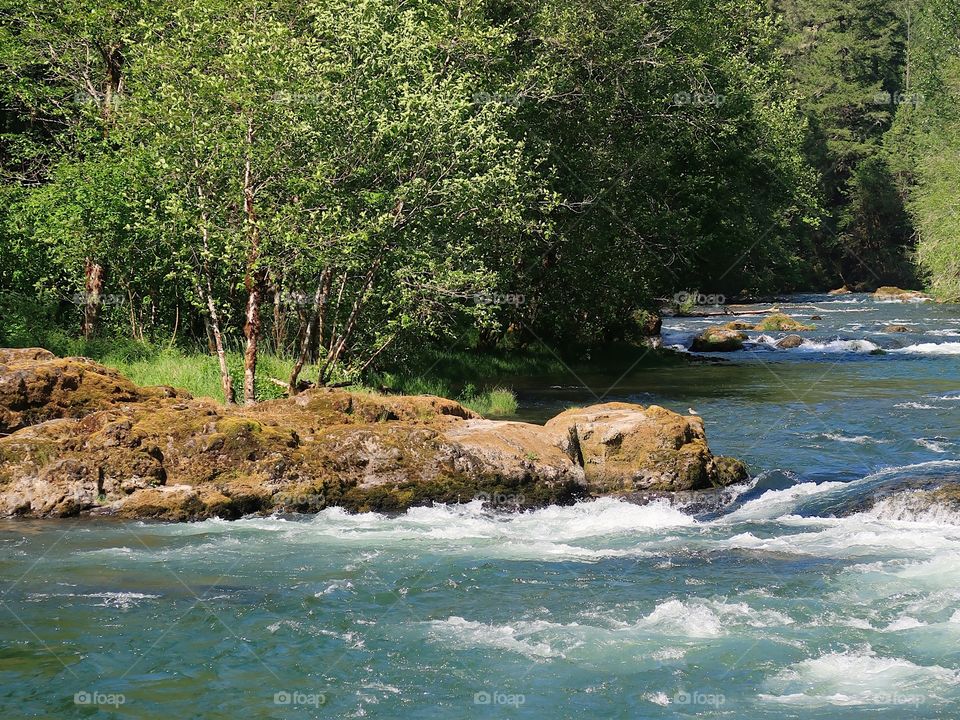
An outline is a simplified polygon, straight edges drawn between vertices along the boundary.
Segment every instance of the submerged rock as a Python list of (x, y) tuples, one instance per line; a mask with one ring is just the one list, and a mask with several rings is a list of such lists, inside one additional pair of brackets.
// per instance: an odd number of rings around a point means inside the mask
[(883, 332), (894, 333), (907, 333), (914, 332), (914, 330), (906, 325), (898, 324), (886, 325)]
[(0, 438), (0, 515), (57, 516), (97, 513), (181, 521), (214, 516), (232, 518), (255, 512), (295, 511), (314, 512), (333, 505), (356, 511), (397, 511), (422, 504), (506, 497), (518, 508), (568, 503), (582, 497), (644, 489), (683, 490), (729, 484), (747, 477), (742, 462), (710, 454), (699, 417), (685, 417), (659, 407), (615, 403), (564, 413), (544, 425), (486, 420), (453, 401), (435, 397), (374, 396), (322, 388), (253, 406), (227, 406), (168, 388), (141, 388), (95, 362), (36, 354), (7, 355), (0, 386), (18, 388), (26, 384), (30, 391), (10, 390), (3, 397), (14, 402), (0, 407), (11, 434)]
[(745, 333), (725, 327), (710, 327), (705, 330), (693, 340), (690, 350), (694, 352), (729, 352), (743, 349), (743, 343), (748, 337)]
[(776, 347), (782, 349), (791, 349), (799, 347), (804, 343), (804, 339), (798, 335), (793, 334), (786, 336), (775, 343)]

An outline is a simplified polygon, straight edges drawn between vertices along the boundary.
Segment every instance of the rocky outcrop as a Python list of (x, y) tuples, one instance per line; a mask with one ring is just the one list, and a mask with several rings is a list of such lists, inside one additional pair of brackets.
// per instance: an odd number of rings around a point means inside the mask
[(850, 294), (853, 292), (845, 286), (841, 287), (830, 291), (827, 294), (831, 296), (838, 296)]
[(873, 295), (874, 299), (884, 301), (920, 302), (933, 300), (930, 296), (920, 291), (906, 290), (891, 286), (884, 286), (877, 289)]
[[(314, 512), (334, 504), (353, 511), (395, 511), (430, 502), (465, 502), (477, 497), (509, 497), (520, 508), (571, 502), (582, 497), (640, 489), (683, 490), (727, 484), (747, 476), (741, 463), (710, 454), (699, 417), (685, 417), (661, 408), (615, 403), (564, 413), (544, 425), (486, 420), (453, 401), (434, 397), (381, 396), (320, 389), (250, 407), (228, 407), (167, 388), (140, 388), (98, 364), (78, 359), (63, 360), (39, 353), (17, 357), (11, 386), (34, 386), (33, 378), (52, 379), (49, 391), (12, 392), (16, 407), (1, 406), (12, 432), (0, 440), (0, 515), (61, 516), (96, 513), (180, 521), (215, 516), (231, 518), (250, 513), (286, 511)], [(15, 363), (5, 354), (8, 369)], [(0, 385), (9, 382), (5, 370)]]
[(743, 342), (748, 338), (745, 333), (725, 327), (710, 327), (705, 330), (693, 340), (690, 350), (694, 352), (729, 352), (743, 349)]
[(702, 419), (698, 416), (683, 416), (656, 405), (645, 407), (625, 403), (613, 402), (564, 412), (546, 423), (545, 429), (567, 434), (574, 427), (583, 459), (586, 480), (594, 492), (605, 493), (634, 492), (644, 490), (691, 490), (726, 485), (745, 479), (747, 474), (743, 464), (730, 458), (714, 457), (708, 449)]
[(898, 324), (894, 324), (885, 326), (883, 331), (889, 333), (907, 333), (914, 332), (914, 330), (906, 325)]
[[(738, 331), (750, 330), (763, 332), (776, 331), (797, 332), (815, 330), (815, 326), (804, 324), (782, 313), (772, 313), (758, 323), (751, 323), (739, 320), (728, 322), (719, 329)], [(717, 330), (716, 328), (712, 328), (708, 330)]]
[(0, 434), (9, 433), (32, 424), (56, 418), (76, 418), (98, 409), (166, 397), (187, 396), (185, 393), (166, 387), (140, 388), (116, 372), (84, 358), (58, 358), (46, 350), (34, 349), (0, 349)]

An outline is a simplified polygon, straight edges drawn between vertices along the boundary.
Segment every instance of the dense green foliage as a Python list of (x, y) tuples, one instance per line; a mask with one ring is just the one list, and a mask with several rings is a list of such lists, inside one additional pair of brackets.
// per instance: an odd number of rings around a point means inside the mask
[(917, 254), (921, 268), (928, 276), (931, 289), (941, 299), (960, 302), (960, 158), (960, 6), (950, 0), (930, 0), (912, 3), (910, 21), (910, 92), (919, 101), (901, 106), (889, 142), (891, 152), (898, 161), (908, 192), (908, 204), (918, 235)]
[[(921, 189), (908, 204), (927, 243), (921, 256), (929, 269), (942, 267), (956, 233), (932, 221), (945, 195), (932, 142), (949, 124), (947, 112), (902, 120), (917, 161), (894, 162), (887, 137), (898, 104), (875, 101), (902, 91), (909, 22), (949, 28), (948, 8), (908, 21), (899, 6), (884, 0), (782, 0), (783, 25), (762, 0), (669, 0), (614, 3), (598, 0), (490, 0), (479, 2), (360, 0), (97, 0), (0, 0), (0, 173), (0, 308), (5, 316), (0, 343), (55, 343), (59, 332), (208, 347), (218, 363), (222, 394), (252, 401), (263, 384), (255, 369), (264, 347), (285, 361), (293, 387), (301, 371), (322, 382), (354, 380), (420, 360), (429, 348), (517, 348), (540, 340), (556, 347), (594, 345), (629, 336), (635, 313), (680, 290), (698, 288), (729, 295), (795, 288), (818, 278), (867, 279), (851, 258), (885, 281), (902, 277), (912, 227), (902, 203), (908, 181)], [(936, 83), (915, 59), (916, 82)]]
[(782, 48), (811, 124), (806, 149), (821, 178), (821, 193), (828, 213), (816, 243), (822, 271), (850, 285), (906, 284), (911, 281), (911, 263), (907, 260), (912, 230), (884, 151), (884, 134), (889, 130), (898, 105), (904, 101), (905, 22), (900, 13), (901, 0), (774, 0), (772, 6), (783, 18), (786, 34)]

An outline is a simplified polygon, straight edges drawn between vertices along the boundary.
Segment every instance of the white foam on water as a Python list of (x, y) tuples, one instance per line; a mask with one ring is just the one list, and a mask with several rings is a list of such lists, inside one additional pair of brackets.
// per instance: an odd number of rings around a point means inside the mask
[(939, 406), (916, 402), (904, 402), (893, 405), (895, 408), (925, 410), (929, 410), (946, 409), (942, 406)]
[(321, 511), (309, 524), (314, 529), (336, 535), (362, 535), (371, 533), (401, 539), (420, 539), (427, 538), (451, 540), (491, 539), (563, 542), (649, 530), (696, 525), (696, 520), (663, 498), (642, 506), (610, 497), (568, 506), (551, 506), (530, 512), (498, 513), (487, 511), (480, 500), (458, 505), (440, 505), (412, 508), (402, 515), (390, 517), (374, 513), (353, 515), (336, 508)]
[(923, 333), (927, 335), (945, 337), (960, 337), (960, 330), (954, 329), (940, 329), (936, 330), (928, 330)]
[(665, 707), (671, 703), (671, 699), (665, 692), (660, 691), (655, 693), (647, 693), (642, 696), (647, 701), (660, 706)]
[(554, 649), (547, 643), (528, 640), (523, 637), (553, 624), (542, 622), (531, 627), (531, 623), (518, 623), (517, 626), (488, 624), (467, 620), (458, 616), (452, 616), (444, 620), (437, 620), (427, 623), (430, 627), (429, 637), (436, 642), (447, 643), (466, 648), (487, 648), (520, 654), (535, 660), (540, 660), (564, 657), (563, 653)]
[(721, 518), (721, 522), (728, 523), (779, 518), (793, 510), (800, 500), (841, 488), (846, 487), (846, 483), (836, 482), (825, 482), (823, 483), (800, 483), (781, 490), (768, 490), (759, 497), (748, 501), (739, 508)]
[[(648, 555), (638, 537), (646, 534), (657, 538), (664, 530), (698, 526), (697, 520), (666, 498), (641, 505), (612, 498), (603, 498), (567, 506), (552, 506), (528, 512), (503, 512), (490, 510), (479, 500), (461, 504), (411, 508), (403, 514), (390, 516), (374, 513), (351, 514), (339, 508), (327, 508), (308, 520), (290, 521), (280, 518), (254, 518), (232, 521), (238, 532), (251, 531), (281, 534), (285, 544), (339, 543), (358, 548), (374, 544), (378, 548), (389, 546), (408, 548), (416, 544), (435, 545), (442, 542), (451, 552), (477, 552), (490, 557), (555, 561), (569, 559), (595, 560), (607, 557)], [(604, 538), (612, 538), (616, 547), (612, 547)]]
[(893, 621), (882, 630), (884, 632), (894, 632), (921, 627), (926, 627), (928, 624), (908, 615), (904, 615)]
[(841, 433), (822, 433), (818, 436), (838, 442), (860, 444), (862, 445), (867, 444), (885, 443), (889, 441), (877, 439), (867, 435), (850, 436), (844, 435)]
[(900, 348), (887, 350), (888, 353), (907, 354), (934, 355), (955, 355), (960, 354), (960, 342), (950, 342), (948, 343), (921, 343)]
[(865, 512), (863, 516), (895, 522), (953, 526), (960, 527), (960, 512), (946, 505), (929, 501), (926, 495), (919, 491), (909, 491), (879, 500), (871, 509)]
[[(867, 354), (879, 349), (878, 345), (866, 339), (856, 339), (850, 340), (836, 339), (831, 341), (823, 342), (809, 339), (805, 339), (803, 343), (797, 347), (785, 351), (789, 352), (843, 354)], [(755, 342), (775, 347), (777, 340), (762, 334)]]
[(755, 609), (744, 603), (728, 603), (722, 599), (691, 598), (687, 600), (670, 599), (658, 604), (650, 614), (638, 620), (631, 629), (663, 635), (697, 638), (721, 637), (736, 627), (764, 628), (789, 625), (794, 622), (790, 617), (771, 609)]
[(947, 441), (934, 439), (922, 438), (917, 438), (914, 442), (918, 445), (933, 452), (940, 453), (947, 453), (949, 451), (947, 446), (954, 444)]
[(160, 595), (149, 594), (134, 592), (97, 592), (95, 593), (33, 593), (28, 596), (28, 600), (38, 601), (51, 598), (63, 598), (96, 599), (101, 601), (93, 604), (94, 606), (127, 609), (138, 606), (142, 601), (147, 600), (160, 599)]
[[(647, 614), (630, 621), (610, 617), (608, 612), (582, 614), (589, 622), (556, 623), (544, 620), (515, 620), (501, 624), (483, 623), (457, 616), (426, 622), (428, 640), (461, 648), (484, 648), (520, 654), (535, 660), (568, 659), (578, 658), (594, 663), (628, 655), (637, 661), (646, 660), (658, 664), (675, 662), (685, 657), (689, 647), (675, 647), (666, 643), (668, 638), (681, 639), (682, 643), (742, 634), (747, 631), (788, 626), (794, 624), (792, 617), (772, 609), (754, 608), (744, 602), (728, 602), (726, 598), (694, 598), (683, 599), (671, 598), (660, 602)], [(637, 649), (649, 648), (638, 655)]]
[(933, 460), (900, 466), (893, 466), (879, 470), (847, 485), (854, 485), (869, 482), (904, 473), (911, 473), (917, 471), (928, 470), (944, 470), (948, 471), (960, 469), (960, 460)]
[(829, 653), (793, 664), (767, 680), (764, 685), (767, 692), (760, 695), (760, 700), (782, 704), (802, 706), (825, 706), (892, 705), (903, 706), (906, 718), (907, 706), (921, 704), (932, 697), (939, 697), (945, 688), (960, 683), (957, 671), (937, 665), (919, 665), (905, 658), (878, 656), (870, 647), (862, 649)]
[(960, 553), (960, 526), (930, 522), (905, 521), (881, 518), (870, 511), (840, 518), (793, 518), (799, 523), (807, 524), (816, 528), (807, 532), (781, 533), (771, 537), (760, 537), (751, 532), (740, 533), (717, 543), (722, 548), (842, 558), (852, 558), (880, 556), (894, 558), (928, 558), (939, 553)]
[(931, 297), (921, 296), (916, 297), (883, 299), (875, 298), (873, 301), (878, 304), (920, 304), (934, 301)]
[(892, 609), (904, 616), (914, 617), (928, 624), (942, 624), (944, 620), (960, 603), (960, 557), (955, 553), (940, 553), (927, 560), (917, 561), (887, 560), (849, 566), (837, 577), (837, 589), (830, 600), (843, 606), (863, 608), (875, 606), (883, 611)]

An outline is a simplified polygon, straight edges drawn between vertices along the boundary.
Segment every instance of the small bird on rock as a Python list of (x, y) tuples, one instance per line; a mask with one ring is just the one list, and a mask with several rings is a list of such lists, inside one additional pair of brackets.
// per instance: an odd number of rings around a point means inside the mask
[(695, 410), (692, 408), (688, 408), (688, 414), (696, 416), (699, 416), (699, 413)]

